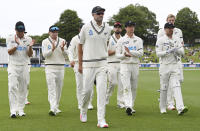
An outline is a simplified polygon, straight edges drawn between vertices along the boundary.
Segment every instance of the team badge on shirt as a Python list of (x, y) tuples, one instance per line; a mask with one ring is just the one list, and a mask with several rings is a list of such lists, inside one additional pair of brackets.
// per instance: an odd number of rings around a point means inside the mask
[(114, 41), (112, 41), (112, 45), (115, 45)]
[(93, 31), (91, 30), (89, 30), (89, 35), (92, 36), (93, 35)]
[(51, 49), (51, 45), (48, 45), (48, 49), (50, 50)]

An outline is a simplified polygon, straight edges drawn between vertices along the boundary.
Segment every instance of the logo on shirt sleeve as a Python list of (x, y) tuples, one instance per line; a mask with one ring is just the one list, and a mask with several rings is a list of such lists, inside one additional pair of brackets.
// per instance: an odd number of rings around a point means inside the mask
[(89, 35), (92, 36), (93, 35), (93, 31), (91, 30), (89, 30)]

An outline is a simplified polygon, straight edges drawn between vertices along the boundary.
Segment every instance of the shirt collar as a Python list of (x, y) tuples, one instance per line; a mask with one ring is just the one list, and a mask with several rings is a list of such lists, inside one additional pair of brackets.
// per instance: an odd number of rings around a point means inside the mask
[(127, 38), (135, 38), (134, 35), (135, 37), (134, 33), (132, 37), (129, 37), (126, 33), (125, 36)]
[(99, 27), (102, 28), (104, 26), (102, 21), (102, 24), (99, 26), (95, 20), (93, 18), (92, 22), (95, 27)]
[[(117, 40), (118, 40), (115, 35), (115, 33), (113, 33), (113, 37)], [(121, 34), (120, 36), (119, 40), (121, 38)]]
[[(51, 41), (54, 41), (50, 36), (49, 37)], [(58, 37), (57, 36), (56, 43), (58, 41)]]

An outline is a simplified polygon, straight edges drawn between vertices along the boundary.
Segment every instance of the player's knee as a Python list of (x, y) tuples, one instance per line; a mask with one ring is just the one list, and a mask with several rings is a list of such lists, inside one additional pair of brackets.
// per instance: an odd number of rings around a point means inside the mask
[(161, 84), (160, 92), (161, 91), (167, 91), (168, 87), (168, 85), (166, 84)]

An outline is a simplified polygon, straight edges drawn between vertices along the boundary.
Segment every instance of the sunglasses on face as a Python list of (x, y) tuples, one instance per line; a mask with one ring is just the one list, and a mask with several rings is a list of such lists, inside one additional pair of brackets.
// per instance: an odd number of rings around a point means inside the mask
[(21, 25), (16, 28), (18, 29), (25, 29), (24, 26)]
[(59, 28), (57, 27), (51, 27), (50, 30), (50, 31), (54, 32), (52, 31), (59, 31)]
[(97, 12), (99, 13), (95, 13), (98, 15), (104, 15), (104, 12)]

